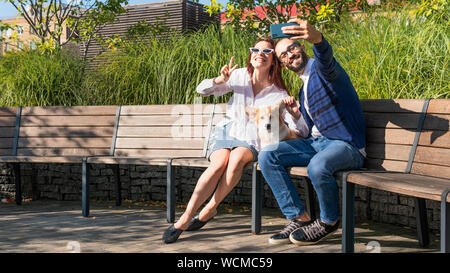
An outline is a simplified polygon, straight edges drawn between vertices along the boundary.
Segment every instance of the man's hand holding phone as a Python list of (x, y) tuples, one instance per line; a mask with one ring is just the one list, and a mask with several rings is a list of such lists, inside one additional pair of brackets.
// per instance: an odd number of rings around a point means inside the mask
[(299, 19), (292, 19), (287, 22), (290, 23), (295, 23), (298, 25), (293, 25), (282, 27), (281, 31), (282, 29), (283, 34), (291, 35), (293, 35), (289, 38), (293, 40), (297, 40), (301, 39), (304, 40), (313, 44), (317, 44), (321, 42), (322, 40), (322, 33), (315, 29), (308, 21)]

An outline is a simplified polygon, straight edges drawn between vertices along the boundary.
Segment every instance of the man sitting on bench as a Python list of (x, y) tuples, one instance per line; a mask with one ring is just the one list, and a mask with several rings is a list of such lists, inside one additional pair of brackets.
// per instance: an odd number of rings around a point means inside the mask
[[(282, 212), (290, 221), (281, 232), (273, 235), (268, 242), (274, 244), (291, 242), (298, 245), (314, 244), (335, 232), (339, 225), (339, 202), (338, 187), (333, 174), (340, 170), (362, 168), (365, 155), (365, 122), (361, 105), (357, 94), (347, 74), (333, 56), (332, 48), (322, 34), (312, 26), (309, 22), (297, 19), (292, 19), (300, 26), (291, 26), (282, 28), (284, 33), (294, 35), (289, 39), (285, 38), (278, 42), (275, 49), (276, 54), (284, 67), (295, 72), (303, 80), (304, 84), (299, 94), (300, 107), (294, 97), (285, 98), (286, 108), (295, 120), (303, 120), (306, 124), (308, 129), (302, 133), (304, 139), (294, 139), (266, 146), (260, 153), (258, 159), (262, 173), (272, 190)], [(321, 211), (319, 220), (310, 219), (289, 176), (287, 168), (295, 166), (308, 166), (308, 175), (317, 194)], [(297, 42), (300, 38), (312, 44), (315, 59), (309, 58), (305, 51), (305, 47)]]

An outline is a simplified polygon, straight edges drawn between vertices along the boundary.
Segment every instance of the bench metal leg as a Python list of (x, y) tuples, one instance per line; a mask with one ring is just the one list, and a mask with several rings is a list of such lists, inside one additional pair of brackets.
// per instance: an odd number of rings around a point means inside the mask
[(114, 178), (116, 183), (115, 192), (115, 202), (116, 206), (120, 206), (121, 204), (121, 190), (120, 171), (119, 166), (118, 164), (114, 164), (113, 167)]
[(84, 157), (82, 160), (82, 214), (85, 218), (89, 216), (89, 202), (90, 194), (89, 190), (90, 172), (89, 164), (87, 162), (87, 158)]
[(343, 193), (342, 219), (342, 252), (347, 253), (354, 253), (354, 189), (355, 185), (351, 183), (347, 182), (347, 176), (348, 175), (344, 174), (342, 179)]
[(257, 170), (258, 163), (254, 161), (252, 171), (252, 225), (251, 230), (253, 234), (260, 234), (261, 230), (262, 203), (263, 185), (261, 172)]
[(418, 239), (420, 247), (427, 247), (429, 244), (429, 234), (427, 216), (425, 199), (421, 198), (415, 198), (415, 213), (417, 225)]
[(306, 192), (306, 201), (307, 211), (312, 220), (316, 218), (315, 206), (314, 189), (310, 179), (308, 178), (306, 178), (306, 182), (307, 182), (305, 186)]
[(15, 184), (15, 201), (17, 205), (21, 205), (22, 203), (22, 195), (21, 182), (20, 167), (20, 163), (13, 163), (13, 167)]
[(450, 193), (450, 190), (446, 190), (442, 195), (441, 202), (441, 252), (444, 253), (450, 253), (450, 203), (447, 202), (447, 197)]
[(168, 159), (167, 170), (167, 191), (166, 189), (167, 195), (167, 220), (170, 224), (175, 222), (175, 208), (176, 204), (175, 199), (175, 177), (174, 168), (172, 165), (172, 159)]

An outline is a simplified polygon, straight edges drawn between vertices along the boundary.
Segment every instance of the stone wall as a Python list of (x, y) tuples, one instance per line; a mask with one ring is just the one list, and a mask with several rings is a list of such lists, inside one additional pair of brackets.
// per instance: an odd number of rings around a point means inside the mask
[[(21, 164), (22, 188), (23, 198), (63, 200), (81, 200), (81, 164), (28, 164)], [(414, 198), (372, 189), (355, 186), (355, 213), (357, 221), (373, 220), (379, 222), (400, 225), (415, 228), (416, 224), (414, 202)], [(120, 177), (122, 184), (122, 199), (145, 201), (166, 201), (166, 167), (156, 166), (120, 165)], [(100, 200), (114, 200), (115, 183), (111, 166), (100, 164), (91, 166), (90, 198)], [(177, 184), (176, 189), (176, 202), (187, 202), (194, 188), (198, 178), (205, 168), (176, 167)], [(239, 205), (251, 206), (251, 170), (245, 170), (240, 183), (227, 197), (223, 202)], [(10, 198), (14, 198), (15, 188), (11, 164), (0, 164), (0, 198), (4, 201)], [(440, 202), (426, 200), (429, 226), (432, 232), (439, 233), (440, 221)], [(265, 183), (263, 207), (279, 208), (269, 187)], [(305, 201), (304, 178), (293, 178), (301, 198)]]

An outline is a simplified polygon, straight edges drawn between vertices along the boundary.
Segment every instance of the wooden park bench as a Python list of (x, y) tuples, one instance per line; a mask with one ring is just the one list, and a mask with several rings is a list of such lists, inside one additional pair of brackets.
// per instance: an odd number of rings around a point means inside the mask
[[(342, 211), (342, 252), (354, 252), (354, 184), (381, 190), (415, 197), (415, 211), (419, 241), (420, 246), (427, 246), (429, 242), (428, 228), (425, 199), (441, 201), (441, 251), (446, 253), (450, 251), (450, 145), (449, 123), (450, 119), (450, 100), (365, 100), (361, 101), (366, 120), (367, 132), (367, 156), (364, 169), (337, 172), (334, 177), (343, 184)], [(293, 167), (290, 171), (290, 175), (308, 177), (307, 167)], [(258, 210), (261, 209), (261, 201), (262, 183), (256, 185)], [(314, 198), (312, 187), (308, 186), (306, 196), (310, 199)], [(310, 208), (313, 217), (315, 208)], [(311, 207), (315, 203), (308, 201)]]
[(116, 107), (112, 106), (97, 106), (93, 107), (81, 106), (65, 107), (58, 106), (54, 107), (14, 107), (15, 114), (13, 116), (13, 108), (1, 108), (0, 115), (1, 126), (6, 125), (5, 131), (0, 128), (2, 137), (0, 162), (13, 164), (14, 176), (16, 188), (15, 202), (20, 205), (22, 201), (20, 167), (20, 163), (81, 163), (84, 157), (96, 155), (107, 155), (110, 150)]
[(420, 246), (428, 246), (429, 240), (425, 199), (441, 201), (441, 252), (450, 252), (450, 134), (449, 130), (450, 112), (450, 99), (430, 100), (369, 100), (364, 102), (363, 106), (366, 114), (367, 132), (367, 147), (368, 157), (366, 163), (367, 169), (344, 173), (342, 175), (343, 190), (342, 247), (343, 252), (354, 252), (354, 184), (381, 190), (415, 197), (415, 211)]

